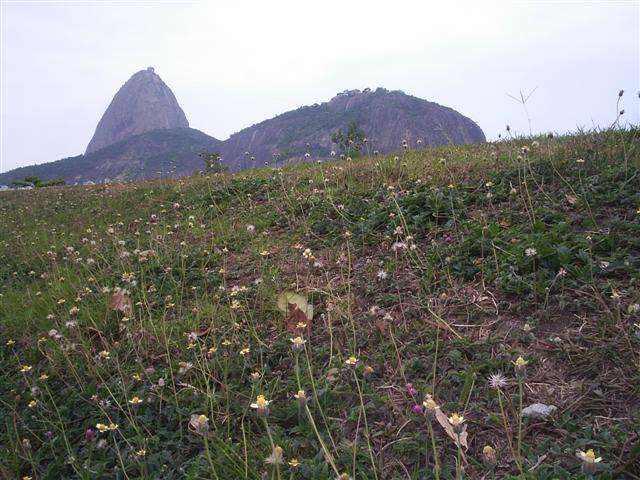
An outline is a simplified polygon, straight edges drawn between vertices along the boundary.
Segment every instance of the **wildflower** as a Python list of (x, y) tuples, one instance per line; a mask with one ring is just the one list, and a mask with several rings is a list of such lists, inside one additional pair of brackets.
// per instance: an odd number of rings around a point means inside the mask
[(108, 428), (110, 431), (114, 431), (118, 429), (119, 428), (118, 424), (112, 423), (110, 423), (108, 427)]
[(417, 415), (422, 415), (423, 413), (423, 406), (419, 404), (415, 404), (413, 408), (414, 413)]
[(462, 433), (463, 429), (463, 423), (465, 422), (465, 418), (462, 416), (457, 415), (459, 414), (454, 413), (451, 417), (447, 418), (450, 424), (453, 428), (454, 432), (459, 435)]
[(354, 366), (357, 364), (358, 360), (355, 356), (350, 356), (345, 362), (346, 365), (350, 366)]
[(346, 473), (342, 473), (335, 479), (338, 480), (353, 480), (351, 476), (350, 476)]
[(261, 374), (258, 372), (253, 372), (250, 374), (251, 380), (253, 383), (257, 383), (260, 379), (261, 378)]
[(136, 381), (141, 381), (142, 379), (141, 375), (136, 373), (132, 375), (132, 379)]
[(110, 358), (110, 352), (105, 350), (104, 350), (100, 352), (99, 351), (98, 358), (104, 360), (109, 360)]
[(258, 395), (255, 403), (252, 403), (250, 406), (255, 409), (258, 416), (265, 417), (269, 414), (269, 407), (270, 401), (266, 399), (264, 395)]
[(265, 459), (265, 463), (271, 464), (274, 465), (278, 464), (279, 465), (284, 463), (284, 459), (283, 450), (280, 446), (274, 446), (273, 450), (271, 455)]
[(380, 280), (385, 280), (388, 276), (387, 272), (386, 272), (383, 270), (379, 270), (376, 275), (376, 277)]
[(575, 453), (582, 462), (582, 472), (587, 475), (593, 475), (597, 468), (597, 464), (602, 461), (602, 457), (597, 457), (593, 449), (589, 449), (585, 452), (579, 450)]
[(526, 367), (529, 362), (526, 360), (521, 356), (519, 356), (513, 363), (516, 375), (518, 378), (522, 378), (525, 376), (526, 372)]
[(525, 250), (525, 255), (528, 257), (533, 257), (537, 255), (537, 251), (535, 248), (531, 247)]
[(142, 457), (146, 455), (146, 450), (142, 449), (141, 449), (137, 451), (136, 454), (138, 457)]
[(296, 326), (296, 329), (300, 330), (304, 330), (307, 326), (307, 324), (303, 322), (298, 322)]
[(192, 363), (188, 362), (179, 362), (178, 367), (179, 365), (178, 374), (183, 374), (187, 372), (193, 367)]
[(16, 342), (12, 339), (8, 339), (10, 340), (7, 340), (6, 345), (9, 346), (16, 344), (14, 343)]
[(303, 407), (305, 406), (307, 402), (307, 398), (304, 390), (300, 390), (296, 393), (298, 394), (294, 394), (294, 398), (296, 398), (301, 406)]
[(25, 373), (27, 373), (31, 371), (33, 367), (29, 365), (24, 365), (20, 370), (20, 372)]
[(577, 159), (576, 158), (576, 163), (577, 163), (581, 164), (585, 162), (585, 160), (581, 158)]
[(94, 437), (94, 433), (92, 429), (87, 429), (85, 432), (85, 440), (87, 443), (91, 443), (93, 441)]
[(129, 399), (129, 403), (135, 406), (140, 404), (144, 401), (137, 396), (134, 396), (130, 401)]
[(240, 355), (244, 356), (250, 353), (250, 347), (247, 346), (243, 348), (239, 351)]
[(209, 418), (203, 414), (199, 415), (198, 414), (194, 414), (190, 416), (189, 427), (193, 432), (200, 434), (206, 434), (209, 430)]
[(405, 386), (412, 397), (415, 397), (417, 394), (418, 393), (412, 383), (407, 383)]
[(292, 458), (288, 463), (288, 464), (292, 471), (293, 472), (297, 471), (298, 467), (299, 469), (300, 464), (299, 460), (296, 458)]
[(504, 388), (507, 384), (507, 380), (501, 373), (498, 373), (490, 375), (489, 380), (490, 387), (496, 389), (500, 389)]
[(435, 415), (436, 411), (439, 407), (431, 395), (426, 395), (424, 402), (423, 400), (423, 405), (425, 409), (425, 413), (426, 413), (428, 417), (433, 418)]
[(99, 424), (96, 424), (96, 428), (100, 433), (104, 433), (104, 432), (108, 431), (108, 429), (107, 425), (101, 423), (97, 423)]
[(29, 408), (35, 408), (37, 406), (38, 402), (38, 401), (34, 399), (35, 400), (31, 400), (28, 405)]
[(304, 346), (306, 342), (301, 336), (298, 336), (289, 340), (292, 342), (292, 348), (293, 352), (298, 353), (303, 351), (304, 350)]
[(486, 444), (482, 451), (482, 458), (484, 465), (491, 468), (496, 465), (496, 453), (494, 448)]
[(313, 255), (310, 249), (308, 248), (306, 248), (303, 252), (303, 254), (302, 254), (305, 259), (309, 259), (313, 258)]
[(40, 380), (44, 381), (48, 379), (50, 377), (46, 374), (41, 374), (39, 378)]

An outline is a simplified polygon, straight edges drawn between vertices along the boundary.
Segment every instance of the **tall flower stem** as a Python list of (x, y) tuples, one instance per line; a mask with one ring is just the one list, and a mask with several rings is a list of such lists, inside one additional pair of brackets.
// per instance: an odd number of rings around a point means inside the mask
[(427, 419), (427, 424), (431, 441), (431, 445), (433, 453), (434, 459), (434, 469), (433, 469), (436, 480), (440, 480), (440, 469), (438, 453), (436, 447), (435, 436), (433, 428), (431, 419)]

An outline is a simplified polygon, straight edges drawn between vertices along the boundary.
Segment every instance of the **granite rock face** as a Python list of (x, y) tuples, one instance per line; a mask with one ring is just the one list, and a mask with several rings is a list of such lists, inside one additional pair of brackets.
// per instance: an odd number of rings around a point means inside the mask
[(152, 66), (133, 75), (117, 92), (98, 124), (94, 134), (86, 149), (87, 154), (91, 153), (130, 137), (158, 129), (188, 128), (189, 122), (171, 90), (154, 71)]
[(280, 115), (240, 131), (224, 141), (221, 152), (225, 163), (232, 171), (253, 166), (247, 162), (247, 158), (254, 158), (255, 165), (259, 166), (276, 158), (282, 163), (328, 158), (331, 151), (338, 148), (331, 140), (332, 134), (338, 130), (346, 131), (351, 123), (356, 121), (368, 140), (367, 150), (364, 154), (371, 153), (375, 150), (385, 153), (401, 150), (403, 141), (407, 141), (410, 149), (484, 142), (486, 140), (483, 132), (475, 122), (450, 108), (396, 91), (380, 89), (348, 90), (340, 93), (328, 102), (303, 107)]

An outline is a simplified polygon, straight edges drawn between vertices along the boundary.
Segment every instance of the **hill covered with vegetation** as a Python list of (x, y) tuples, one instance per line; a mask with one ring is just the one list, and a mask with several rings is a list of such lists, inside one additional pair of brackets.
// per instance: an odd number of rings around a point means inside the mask
[(0, 192), (0, 419), (0, 475), (4, 478), (235, 478), (320, 479), (639, 478), (640, 296), (640, 132), (634, 128), (558, 137), (533, 138), (399, 153), (384, 156), (137, 183)]
[(0, 174), (0, 184), (10, 184), (15, 180), (21, 180), (26, 176), (36, 176), (44, 180), (64, 179), (67, 184), (121, 180), (147, 179), (190, 175), (202, 168), (203, 164), (200, 153), (218, 151), (222, 142), (197, 130), (189, 128), (177, 128), (173, 129), (160, 129), (132, 136), (93, 152), (52, 162), (24, 167)]

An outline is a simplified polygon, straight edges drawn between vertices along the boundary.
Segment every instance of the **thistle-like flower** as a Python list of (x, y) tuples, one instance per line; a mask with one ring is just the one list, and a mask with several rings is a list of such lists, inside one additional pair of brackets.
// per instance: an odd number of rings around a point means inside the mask
[(198, 434), (206, 434), (209, 430), (209, 418), (203, 414), (199, 415), (194, 413), (190, 418), (189, 425), (189, 429), (194, 432)]
[(592, 475), (596, 472), (597, 468), (597, 464), (602, 461), (602, 457), (597, 457), (593, 449), (589, 449), (585, 452), (578, 450), (575, 455), (582, 461), (582, 472), (587, 475)]
[(495, 374), (490, 375), (489, 380), (489, 384), (491, 388), (496, 389), (501, 389), (507, 386), (507, 381), (505, 377), (500, 373), (497, 373)]
[(289, 338), (292, 343), (292, 348), (293, 352), (298, 353), (303, 351), (304, 350), (304, 346), (306, 342), (301, 336), (298, 336), (294, 338)]
[(345, 362), (346, 365), (352, 367), (356, 365), (358, 361), (357, 357), (353, 356), (350, 356)]
[(307, 403), (307, 398), (304, 390), (299, 390), (296, 395), (295, 393), (293, 398), (296, 398), (301, 407), (304, 407)]
[(495, 467), (497, 462), (495, 449), (489, 445), (485, 445), (482, 451), (482, 460), (485, 466), (491, 468)]
[(513, 363), (516, 376), (520, 379), (523, 379), (526, 375), (526, 366), (530, 363), (521, 356), (519, 356)]
[(462, 433), (464, 427), (463, 426), (465, 419), (463, 416), (459, 416), (458, 414), (454, 413), (451, 417), (447, 418), (450, 424), (453, 428), (454, 432), (459, 435)]
[(266, 399), (264, 395), (258, 395), (255, 403), (252, 403), (250, 406), (255, 409), (258, 416), (265, 417), (269, 414), (269, 407), (270, 401)]
[(277, 465), (275, 464), (279, 465), (284, 463), (284, 454), (283, 449), (279, 446), (275, 446), (273, 449), (272, 453), (265, 459), (265, 463), (270, 464)]

